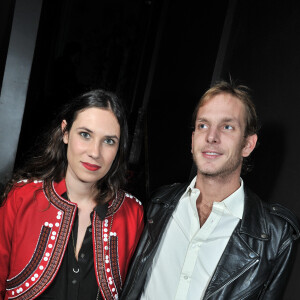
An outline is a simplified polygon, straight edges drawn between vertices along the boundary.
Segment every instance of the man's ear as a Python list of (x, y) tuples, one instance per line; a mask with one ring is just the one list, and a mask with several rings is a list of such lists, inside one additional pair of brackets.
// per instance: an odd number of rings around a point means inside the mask
[(255, 134), (248, 136), (246, 139), (244, 147), (242, 150), (242, 156), (244, 157), (248, 157), (254, 149), (256, 145), (257, 141), (258, 138), (256, 134)]
[(61, 128), (63, 135), (63, 142), (66, 144), (68, 144), (68, 131), (65, 130), (65, 129), (67, 125), (67, 124), (66, 120), (63, 120), (61, 124)]

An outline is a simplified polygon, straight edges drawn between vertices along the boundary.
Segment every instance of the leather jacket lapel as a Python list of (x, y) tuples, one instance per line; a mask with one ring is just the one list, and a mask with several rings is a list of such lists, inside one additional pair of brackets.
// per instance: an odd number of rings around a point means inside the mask
[(260, 259), (259, 255), (251, 248), (251, 240), (253, 243), (253, 239), (260, 240), (269, 240), (269, 234), (266, 223), (265, 214), (261, 202), (257, 200), (259, 198), (247, 188), (245, 188), (245, 200), (243, 217), (236, 227), (222, 255), (206, 291), (204, 299), (208, 299), (216, 293), (238, 278), (245, 272), (258, 263)]
[(240, 222), (236, 228), (231, 237), (225, 249), (217, 266), (213, 276), (209, 284), (205, 294), (204, 299), (208, 299), (220, 290), (232, 282), (239, 277), (253, 266), (258, 263), (260, 258), (258, 254), (249, 246), (241, 236), (239, 233)]
[[(170, 219), (170, 218), (176, 207), (182, 195), (186, 189), (188, 185), (175, 184), (167, 190), (162, 194), (159, 189), (158, 191), (159, 197), (153, 196), (151, 206), (148, 211), (152, 213), (147, 215), (147, 223), (149, 235), (152, 242), (155, 243), (160, 240), (164, 230), (161, 228), (165, 228)], [(177, 185), (175, 189), (173, 188)]]

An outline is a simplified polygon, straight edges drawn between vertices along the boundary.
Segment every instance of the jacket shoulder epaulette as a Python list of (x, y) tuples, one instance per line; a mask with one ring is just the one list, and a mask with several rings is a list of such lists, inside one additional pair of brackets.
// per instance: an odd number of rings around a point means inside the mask
[(273, 204), (268, 204), (268, 210), (271, 215), (274, 215), (279, 217), (283, 219), (291, 225), (294, 230), (293, 238), (296, 240), (297, 239), (300, 237), (300, 225), (298, 220), (296, 216), (287, 208), (278, 203), (271, 203)]

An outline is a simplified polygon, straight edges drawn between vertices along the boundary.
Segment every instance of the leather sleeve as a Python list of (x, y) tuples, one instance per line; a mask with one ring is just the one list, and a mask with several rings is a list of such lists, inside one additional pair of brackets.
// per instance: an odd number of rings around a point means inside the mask
[(296, 252), (296, 248), (297, 244), (295, 240), (299, 237), (299, 229), (297, 226), (297, 221), (295, 218), (293, 222), (286, 222), (285, 234), (282, 237), (281, 242), (276, 259), (274, 263), (273, 271), (270, 275), (268, 280), (265, 284), (265, 287), (259, 299), (270, 300), (279, 300), (283, 299), (283, 295), (285, 290), (292, 267), (294, 258)]

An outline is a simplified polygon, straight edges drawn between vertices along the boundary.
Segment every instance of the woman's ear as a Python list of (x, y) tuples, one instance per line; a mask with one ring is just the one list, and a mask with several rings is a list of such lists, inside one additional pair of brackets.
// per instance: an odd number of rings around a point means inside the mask
[(67, 124), (66, 120), (63, 120), (61, 124), (61, 128), (63, 135), (63, 142), (66, 144), (68, 144), (68, 132), (66, 129), (65, 131)]

